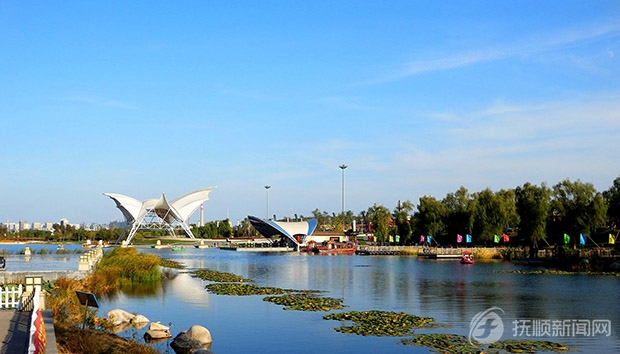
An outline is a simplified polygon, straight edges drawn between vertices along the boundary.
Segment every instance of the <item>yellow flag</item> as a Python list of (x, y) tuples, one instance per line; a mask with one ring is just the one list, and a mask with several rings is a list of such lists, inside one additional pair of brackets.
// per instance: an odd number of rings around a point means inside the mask
[(609, 244), (615, 244), (615, 237), (611, 234), (609, 234)]

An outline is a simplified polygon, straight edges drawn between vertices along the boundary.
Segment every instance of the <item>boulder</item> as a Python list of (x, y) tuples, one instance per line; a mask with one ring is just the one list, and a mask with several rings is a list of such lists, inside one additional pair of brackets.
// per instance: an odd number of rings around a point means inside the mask
[(184, 330), (176, 336), (173, 340), (170, 345), (173, 350), (178, 354), (189, 354), (193, 353), (196, 349), (200, 349), (202, 347), (201, 343), (197, 340), (190, 338)]
[(149, 328), (145, 333), (144, 337), (148, 340), (166, 339), (172, 337), (169, 330), (169, 326), (162, 325), (159, 321), (150, 323)]
[(212, 338), (210, 333), (208, 329), (202, 326), (198, 325), (194, 325), (190, 327), (191, 328), (187, 331), (187, 335), (191, 338), (197, 340), (202, 344), (204, 345), (205, 344), (212, 343)]
[(124, 323), (129, 323), (131, 320), (135, 315), (124, 310), (120, 309), (115, 309), (108, 312), (107, 317), (108, 321), (114, 325), (115, 326)]
[(169, 331), (151, 330), (152, 329), (145, 331), (144, 337), (147, 341), (151, 341), (154, 340), (171, 338), (172, 337)]
[(162, 324), (161, 325), (160, 321), (155, 321), (157, 322), (151, 322), (149, 326), (149, 330), (164, 331), (170, 332), (169, 331), (170, 327)]
[(130, 319), (130, 323), (134, 325), (141, 324), (147, 324), (150, 322), (149, 319), (142, 315), (138, 314), (137, 314)]

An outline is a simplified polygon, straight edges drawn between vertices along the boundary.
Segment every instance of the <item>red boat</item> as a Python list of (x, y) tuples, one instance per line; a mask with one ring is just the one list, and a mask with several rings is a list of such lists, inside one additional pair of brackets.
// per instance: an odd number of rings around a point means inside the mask
[(318, 244), (314, 241), (309, 241), (307, 245), (299, 250), (302, 252), (307, 252), (322, 255), (351, 255), (355, 254), (356, 248), (355, 244), (348, 242), (344, 243), (331, 240), (321, 243), (323, 244)]
[(462, 259), (461, 257), (460, 263), (465, 264), (474, 264), (474, 261), (472, 252), (466, 251), (465, 250), (462, 254)]

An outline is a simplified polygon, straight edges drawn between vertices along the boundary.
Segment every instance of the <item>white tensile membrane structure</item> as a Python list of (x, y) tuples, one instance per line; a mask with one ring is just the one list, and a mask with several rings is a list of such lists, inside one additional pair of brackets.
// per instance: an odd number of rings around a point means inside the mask
[[(112, 193), (102, 193), (115, 201), (116, 205), (121, 211), (126, 219), (129, 231), (126, 237), (126, 243), (129, 244), (137, 231), (143, 229), (155, 229), (159, 230), (166, 229), (174, 238), (175, 234), (175, 228), (180, 227), (185, 231), (189, 238), (195, 238), (187, 223), (190, 217), (193, 213), (204, 201), (209, 200), (209, 194), (215, 187), (209, 187), (188, 193), (170, 202), (169, 203), (164, 193), (159, 199), (149, 199), (143, 202), (125, 195)], [(125, 234), (123, 233), (115, 243), (119, 243)]]

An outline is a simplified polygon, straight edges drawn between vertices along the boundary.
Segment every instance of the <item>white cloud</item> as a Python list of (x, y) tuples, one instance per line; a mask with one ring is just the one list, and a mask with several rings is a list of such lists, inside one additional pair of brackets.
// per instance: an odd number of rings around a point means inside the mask
[(599, 39), (612, 36), (614, 37), (620, 35), (620, 24), (616, 23), (571, 28), (515, 41), (509, 44), (461, 52), (436, 58), (416, 60), (406, 64), (401, 71), (378, 80), (375, 82), (389, 82), (424, 73), (448, 70), (515, 57), (526, 57), (555, 50), (577, 43)]

